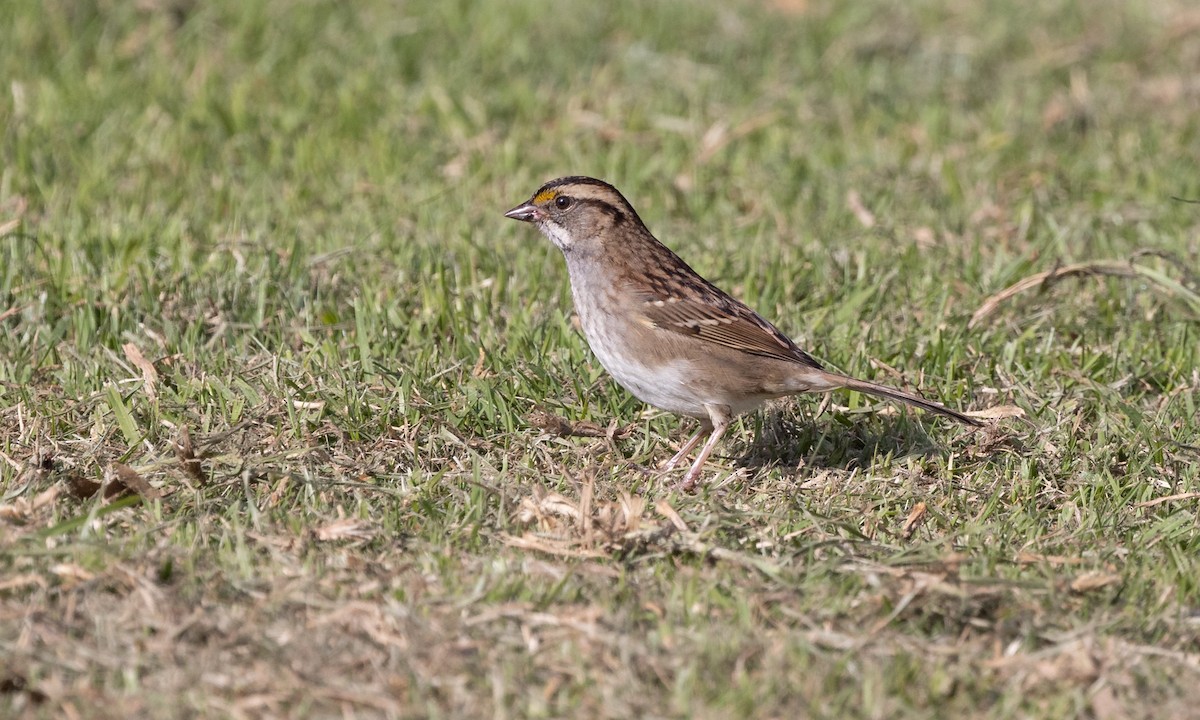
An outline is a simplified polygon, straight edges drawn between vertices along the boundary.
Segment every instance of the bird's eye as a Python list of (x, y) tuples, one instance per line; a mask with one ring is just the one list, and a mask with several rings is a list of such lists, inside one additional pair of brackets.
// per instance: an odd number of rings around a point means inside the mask
[(557, 209), (564, 210), (570, 207), (573, 201), (570, 197), (564, 195), (560, 195), (555, 198), (554, 202)]

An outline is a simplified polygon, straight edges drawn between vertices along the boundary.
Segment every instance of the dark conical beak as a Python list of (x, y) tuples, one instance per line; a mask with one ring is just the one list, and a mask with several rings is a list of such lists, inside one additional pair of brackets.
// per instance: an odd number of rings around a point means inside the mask
[(545, 218), (544, 212), (539, 208), (531, 203), (525, 203), (506, 212), (504, 217), (526, 222), (538, 222)]

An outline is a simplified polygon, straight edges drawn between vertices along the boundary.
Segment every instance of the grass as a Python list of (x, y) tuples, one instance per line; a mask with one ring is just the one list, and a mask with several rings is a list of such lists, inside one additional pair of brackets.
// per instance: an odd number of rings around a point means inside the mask
[[(1200, 141), (1200, 19), (1187, 3), (760, 2), (558, 3), (79, 2), (14, 0), (0, 7), (0, 446), (0, 709), (28, 717), (1133, 717), (1188, 716), (1200, 701), (1200, 447), (1197, 205)], [(738, 294), (831, 365), (997, 417), (981, 434), (851, 395), (787, 400), (739, 421), (696, 495), (681, 495), (652, 470), (691, 429), (642, 405), (607, 379), (573, 326), (564, 262), (551, 245), (500, 215), (547, 179), (572, 172), (606, 177), (626, 192), (653, 230), (705, 275)], [(1007, 287), (1063, 265), (1133, 261), (1124, 277), (1073, 276), (1026, 286), (970, 327), (971, 314)]]

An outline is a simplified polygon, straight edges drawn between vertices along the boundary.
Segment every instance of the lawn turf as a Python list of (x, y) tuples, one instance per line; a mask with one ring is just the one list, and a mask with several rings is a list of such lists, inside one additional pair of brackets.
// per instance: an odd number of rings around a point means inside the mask
[[(0, 714), (24, 717), (1047, 717), (1189, 717), (1200, 707), (1200, 203), (1200, 15), (1189, 2), (733, 2), (559, 3), (8, 0), (0, 11)], [(616, 183), (660, 239), (836, 369), (915, 390), (993, 419), (980, 433), (854, 394), (784, 400), (735, 424), (693, 496), (654, 471), (692, 425), (646, 408), (606, 377), (573, 324), (564, 261), (548, 241), (501, 215), (547, 179), (582, 172)], [(1001, 291), (1038, 273), (1103, 261), (1136, 271), (1051, 277), (1009, 297)]]

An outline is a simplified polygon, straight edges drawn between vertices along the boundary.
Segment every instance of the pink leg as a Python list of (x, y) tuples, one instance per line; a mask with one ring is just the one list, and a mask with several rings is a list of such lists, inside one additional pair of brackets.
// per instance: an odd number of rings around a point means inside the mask
[(688, 455), (695, 447), (704, 436), (712, 431), (712, 426), (706, 422), (702, 422), (700, 427), (695, 434), (687, 440), (676, 454), (661, 467), (662, 470), (670, 470)]
[(685, 475), (680, 485), (680, 489), (687, 491), (693, 490), (698, 484), (704, 464), (719, 440), (727, 429), (732, 419), (732, 415), (729, 407), (722, 405), (706, 405), (712, 426), (711, 434), (691, 467)]

